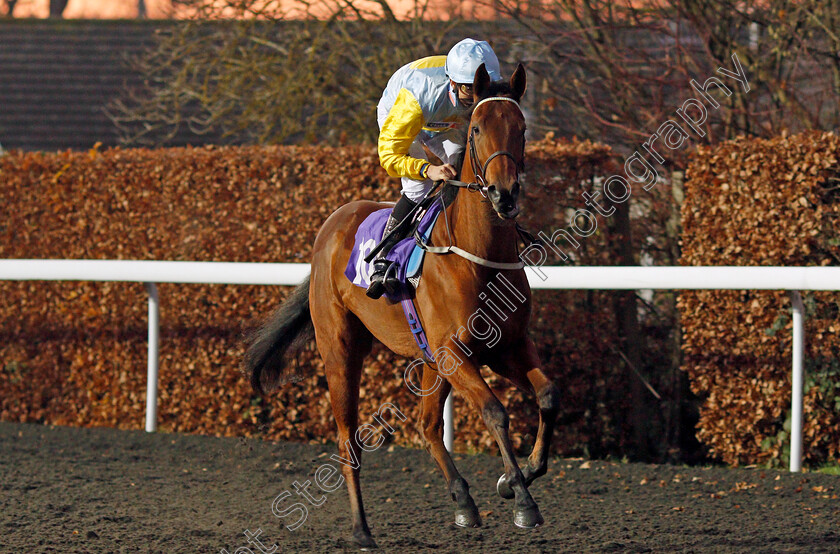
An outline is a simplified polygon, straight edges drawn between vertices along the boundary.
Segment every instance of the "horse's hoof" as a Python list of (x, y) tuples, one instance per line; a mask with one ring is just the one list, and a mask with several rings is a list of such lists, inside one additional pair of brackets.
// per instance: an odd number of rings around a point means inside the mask
[(497, 483), (497, 492), (502, 498), (507, 499), (512, 499), (516, 496), (513, 490), (505, 479), (506, 474), (502, 474), (499, 479)]
[(543, 524), (544, 520), (540, 513), (538, 508), (535, 505), (533, 508), (523, 509), (514, 509), (514, 524), (520, 528), (534, 528)]
[(482, 523), (481, 518), (476, 508), (471, 509), (456, 509), (455, 514), (455, 524), (460, 527), (464, 527), (475, 528), (480, 527)]
[(365, 551), (369, 550), (378, 549), (378, 545), (377, 544), (370, 535), (358, 535), (354, 534), (353, 536), (356, 543), (360, 550)]

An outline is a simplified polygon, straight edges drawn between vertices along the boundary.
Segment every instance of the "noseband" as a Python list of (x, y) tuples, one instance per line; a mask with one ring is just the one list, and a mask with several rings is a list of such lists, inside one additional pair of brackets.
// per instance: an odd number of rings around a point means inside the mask
[[(517, 160), (515, 156), (508, 151), (497, 151), (492, 154), (481, 164), (478, 160), (475, 138), (475, 127), (471, 127), (468, 139), (470, 154), (470, 160), (473, 172), (477, 181), (473, 186), (466, 187), (471, 190), (477, 190), (486, 196), (488, 186), (486, 180), (486, 170), (492, 160), (498, 157), (503, 156), (510, 158), (514, 163), (516, 167), (516, 179), (518, 182), (519, 171), (524, 169), (524, 160)], [(473, 113), (482, 103), (493, 101), (504, 101), (513, 103), (522, 111), (517, 101), (511, 98), (497, 96), (487, 98), (480, 101), (473, 110)]]

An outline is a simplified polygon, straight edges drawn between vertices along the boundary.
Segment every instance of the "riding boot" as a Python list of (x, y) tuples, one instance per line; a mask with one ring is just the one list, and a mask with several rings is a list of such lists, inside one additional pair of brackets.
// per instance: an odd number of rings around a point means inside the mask
[[(373, 262), (374, 271), (370, 278), (370, 284), (366, 292), (367, 296), (374, 299), (380, 298), (386, 291), (392, 292), (400, 285), (396, 273), (397, 268), (394, 262), (385, 258), (394, 245), (404, 238), (411, 226), (406, 224), (388, 239), (388, 244), (378, 252)], [(383, 238), (396, 229), (398, 224), (409, 214), (416, 204), (405, 196), (401, 195), (386, 223), (383, 233)]]

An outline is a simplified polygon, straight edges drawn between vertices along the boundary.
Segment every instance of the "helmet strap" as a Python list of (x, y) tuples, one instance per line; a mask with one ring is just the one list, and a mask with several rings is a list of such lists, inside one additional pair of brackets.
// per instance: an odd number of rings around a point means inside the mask
[(458, 96), (457, 91), (450, 80), (450, 82), (448, 86), (448, 90), (449, 98), (454, 108), (459, 106), (459, 100)]

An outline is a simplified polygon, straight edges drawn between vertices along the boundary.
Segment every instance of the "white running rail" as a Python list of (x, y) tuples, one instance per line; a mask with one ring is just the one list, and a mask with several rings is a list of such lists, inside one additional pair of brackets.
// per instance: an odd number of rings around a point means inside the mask
[[(792, 418), (790, 471), (801, 471), (802, 397), (804, 342), (804, 312), (799, 291), (840, 291), (840, 267), (541, 267), (528, 267), (529, 282), (533, 289), (674, 290), (785, 290), (791, 292), (793, 315), (793, 350), (791, 402)], [(269, 263), (97, 260), (15, 260), (0, 260), (0, 280), (107, 281), (143, 282), (149, 294), (149, 332), (146, 431), (156, 431), (159, 317), (156, 283), (230, 284), (241, 285), (297, 285), (309, 274), (309, 264)], [(447, 448), (451, 449), (454, 432), (450, 397), (445, 408), (445, 435)]]

